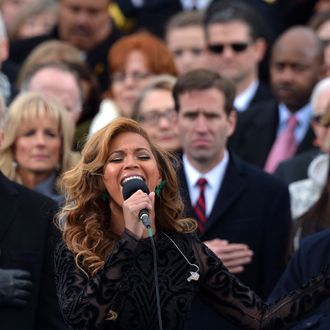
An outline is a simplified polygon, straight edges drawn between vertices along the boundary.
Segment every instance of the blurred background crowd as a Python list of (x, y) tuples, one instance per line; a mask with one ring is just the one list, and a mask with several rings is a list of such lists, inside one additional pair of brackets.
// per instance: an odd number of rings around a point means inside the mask
[[(330, 1), (325, 0), (30, 0), (0, 0), (0, 93), (3, 99), (4, 116), (2, 122), (3, 136), (0, 146), (0, 171), (8, 179), (51, 198), (60, 206), (64, 200), (64, 192), (60, 182), (61, 175), (77, 163), (86, 138), (119, 116), (133, 118), (145, 128), (152, 140), (182, 160), (179, 176), (182, 189), (193, 206), (199, 191), (194, 191), (192, 179), (195, 175), (187, 160), (194, 152), (193, 134), (212, 138), (212, 149), (224, 151), (226, 163), (219, 162), (210, 167), (195, 163), (197, 170), (220, 182), (209, 190), (210, 202), (206, 214), (212, 225), (199, 233), (200, 237), (223, 261), (227, 267), (264, 298), (275, 299), (307, 278), (329, 262), (330, 223)], [(234, 85), (236, 92), (232, 100), (234, 113), (217, 109), (217, 103), (210, 103), (207, 95), (189, 95), (189, 79), (193, 79), (192, 89), (203, 90), (194, 80), (203, 76), (201, 69), (224, 77)], [(235, 329), (197, 300), (188, 321), (187, 329)], [(294, 329), (322, 329), (329, 321), (330, 302), (326, 301), (321, 308)], [(179, 97), (188, 93), (191, 102), (201, 102), (211, 114), (200, 117), (189, 111), (189, 101)], [(228, 124), (217, 123), (218, 112), (228, 120)], [(8, 267), (0, 252), (0, 270)], [(175, 90), (178, 79), (183, 80), (182, 90)], [(0, 312), (0, 321), (10, 317)], [(197, 217), (191, 208), (186, 215)], [(0, 250), (5, 248), (0, 236)], [(67, 328), (59, 324), (54, 329)], [(188, 118), (192, 124), (187, 128)]]

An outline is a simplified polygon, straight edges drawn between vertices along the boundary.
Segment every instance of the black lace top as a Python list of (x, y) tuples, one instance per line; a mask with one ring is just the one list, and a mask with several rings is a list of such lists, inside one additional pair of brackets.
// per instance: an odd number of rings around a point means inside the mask
[[(224, 317), (241, 328), (254, 329), (287, 329), (306, 312), (317, 305), (323, 297), (330, 294), (330, 277), (321, 275), (312, 280), (302, 289), (294, 292), (268, 307), (261, 299), (229, 273), (220, 260), (193, 234), (167, 234), (173, 242), (162, 232), (155, 237), (162, 319), (164, 330), (178, 330), (183, 329), (186, 314), (190, 307), (193, 298), (197, 294)], [(130, 329), (157, 330), (158, 326), (151, 243), (149, 239), (137, 240), (126, 231), (103, 268), (95, 277), (89, 279), (75, 265), (73, 254), (66, 247), (63, 242), (58, 245), (55, 259), (57, 288), (63, 315), (70, 326), (75, 329), (97, 329), (126, 330)], [(187, 281), (195, 267), (188, 263), (199, 265), (200, 279)], [(187, 259), (183, 258), (179, 248)]]

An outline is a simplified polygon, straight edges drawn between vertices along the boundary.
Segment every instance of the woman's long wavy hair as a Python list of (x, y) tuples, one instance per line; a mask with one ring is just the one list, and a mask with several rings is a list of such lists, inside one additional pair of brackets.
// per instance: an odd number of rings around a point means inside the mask
[(29, 121), (33, 121), (37, 118), (42, 118), (47, 115), (54, 119), (58, 124), (62, 142), (61, 145), (61, 158), (59, 161), (59, 167), (58, 171), (63, 172), (73, 167), (77, 163), (79, 156), (75, 153), (73, 153), (71, 149), (73, 141), (74, 129), (74, 124), (68, 114), (66, 109), (54, 99), (46, 97), (34, 92), (27, 92), (17, 96), (11, 104), (9, 108), (8, 115), (4, 132), (4, 138), (0, 152), (0, 170), (10, 179), (19, 183), (23, 183), (17, 170), (18, 167), (14, 166), (15, 160), (14, 155), (15, 145), (22, 123)]
[(67, 202), (58, 215), (58, 223), (63, 232), (64, 240), (69, 250), (74, 253), (77, 266), (84, 271), (86, 275), (95, 275), (103, 266), (105, 261), (112, 251), (115, 243), (119, 240), (119, 236), (109, 230), (109, 223), (112, 219), (108, 200), (104, 201), (102, 197), (105, 191), (105, 186), (103, 182), (103, 173), (109, 157), (109, 146), (112, 139), (122, 133), (128, 132), (137, 133), (147, 140), (158, 165), (159, 170), (163, 179), (166, 183), (161, 193), (160, 197), (156, 196), (155, 204), (156, 222), (157, 231), (191, 232), (197, 228), (194, 219), (183, 219), (183, 204), (180, 196), (175, 168), (176, 163), (171, 155), (158, 147), (151, 142), (146, 132), (141, 128), (137, 122), (131, 119), (121, 117), (116, 119), (102, 129), (93, 134), (86, 143), (82, 151), (82, 157), (78, 164), (63, 176), (63, 184), (66, 190)]

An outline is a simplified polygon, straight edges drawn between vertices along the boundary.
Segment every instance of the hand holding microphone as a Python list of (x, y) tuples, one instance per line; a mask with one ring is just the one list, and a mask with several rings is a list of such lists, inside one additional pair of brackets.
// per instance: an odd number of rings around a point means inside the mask
[(146, 184), (142, 179), (138, 178), (133, 178), (128, 180), (123, 183), (123, 199), (124, 197), (123, 209), (125, 222), (125, 226), (131, 231), (139, 237), (142, 237), (145, 229), (151, 226), (150, 218), (149, 217), (149, 213), (153, 206), (154, 200), (154, 192), (150, 193), (148, 188)]

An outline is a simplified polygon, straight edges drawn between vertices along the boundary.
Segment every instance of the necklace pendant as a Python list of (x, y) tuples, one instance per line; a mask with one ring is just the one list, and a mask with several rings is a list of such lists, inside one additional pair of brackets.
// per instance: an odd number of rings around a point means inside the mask
[(191, 274), (187, 279), (188, 282), (193, 281), (198, 281), (200, 276), (198, 273), (199, 272), (196, 272), (190, 271), (190, 275)]

